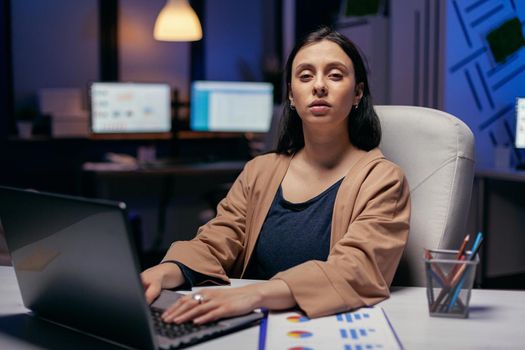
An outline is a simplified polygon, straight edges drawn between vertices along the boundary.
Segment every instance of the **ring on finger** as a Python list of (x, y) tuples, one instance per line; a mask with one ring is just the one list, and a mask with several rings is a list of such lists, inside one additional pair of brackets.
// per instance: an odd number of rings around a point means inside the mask
[(192, 295), (192, 299), (196, 301), (200, 304), (202, 304), (208, 300), (200, 293), (196, 293)]

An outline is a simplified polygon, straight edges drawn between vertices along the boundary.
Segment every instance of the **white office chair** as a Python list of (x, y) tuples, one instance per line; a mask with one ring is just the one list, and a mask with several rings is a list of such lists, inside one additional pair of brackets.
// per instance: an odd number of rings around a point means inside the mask
[(425, 282), (423, 255), (423, 248), (436, 249), (457, 249), (466, 233), (465, 226), (469, 208), (474, 175), (474, 138), (470, 129), (459, 119), (447, 113), (429, 108), (409, 106), (374, 106), (381, 121), (383, 135), (380, 147), (386, 157), (400, 166), (405, 172), (410, 189), (412, 205), (412, 210), (408, 243), (394, 281), (395, 285), (423, 286)]

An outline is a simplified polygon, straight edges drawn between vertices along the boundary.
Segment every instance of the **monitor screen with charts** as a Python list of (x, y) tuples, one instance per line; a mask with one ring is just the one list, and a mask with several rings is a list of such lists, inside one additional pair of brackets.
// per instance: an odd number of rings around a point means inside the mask
[(150, 83), (97, 82), (91, 84), (89, 93), (90, 105), (90, 127), (92, 136), (100, 138), (169, 138), (171, 134), (171, 91), (168, 84)]
[(525, 148), (525, 97), (518, 97), (516, 100), (516, 115), (515, 146), (517, 148)]
[(192, 83), (191, 100), (190, 129), (194, 131), (229, 132), (269, 132), (273, 108), (273, 85), (269, 83), (257, 82), (229, 82), (207, 81), (196, 81)]

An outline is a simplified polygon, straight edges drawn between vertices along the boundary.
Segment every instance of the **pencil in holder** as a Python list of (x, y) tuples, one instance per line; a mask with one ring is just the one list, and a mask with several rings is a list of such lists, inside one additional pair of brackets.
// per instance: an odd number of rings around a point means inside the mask
[(476, 274), (476, 268), (479, 262), (479, 258), (477, 254), (472, 258), (469, 251), (458, 259), (458, 251), (450, 250), (427, 250), (425, 253), (426, 289), (430, 316), (437, 317), (446, 317), (467, 318), (469, 313), (469, 307), (470, 297)]

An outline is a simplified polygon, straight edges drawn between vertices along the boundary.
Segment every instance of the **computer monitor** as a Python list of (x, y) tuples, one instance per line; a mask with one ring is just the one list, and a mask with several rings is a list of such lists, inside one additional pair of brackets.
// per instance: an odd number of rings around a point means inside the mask
[(190, 127), (191, 131), (214, 132), (268, 132), (271, 123), (273, 107), (273, 87), (272, 83), (254, 82), (230, 82), (208, 81), (193, 81), (191, 90), (190, 121)]
[(166, 139), (171, 137), (172, 122), (171, 113), (171, 102), (170, 89), (169, 84), (153, 83), (96, 82), (91, 84), (89, 91), (90, 119), (90, 129), (92, 137), (99, 138), (152, 139)]
[(525, 97), (518, 97), (516, 100), (516, 118), (515, 141), (515, 147), (521, 149), (525, 148)]

